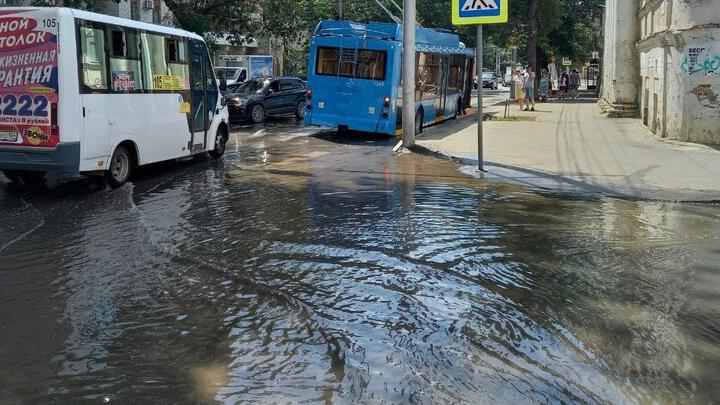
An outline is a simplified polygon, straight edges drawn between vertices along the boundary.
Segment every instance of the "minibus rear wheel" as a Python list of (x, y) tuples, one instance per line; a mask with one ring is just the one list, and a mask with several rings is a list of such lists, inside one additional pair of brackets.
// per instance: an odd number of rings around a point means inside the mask
[(132, 156), (127, 148), (121, 145), (116, 148), (110, 161), (109, 168), (105, 173), (106, 180), (111, 188), (117, 188), (125, 184), (130, 177), (132, 169)]

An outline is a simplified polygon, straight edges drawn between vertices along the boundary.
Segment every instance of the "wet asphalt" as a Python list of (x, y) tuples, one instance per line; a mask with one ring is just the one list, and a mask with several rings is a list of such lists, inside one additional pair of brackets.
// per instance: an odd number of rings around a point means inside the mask
[(237, 125), (223, 159), (163, 163), (145, 167), (126, 186), (112, 191), (87, 180), (72, 181), (49, 190), (42, 187), (18, 187), (0, 178), (0, 403), (489, 403), (566, 402), (595, 403), (710, 403), (720, 395), (720, 206), (626, 201), (594, 195), (545, 193), (502, 182), (480, 180), (463, 175), (455, 163), (411, 153), (392, 154), (396, 139), (318, 130), (299, 125), (292, 119), (275, 119), (263, 126)]

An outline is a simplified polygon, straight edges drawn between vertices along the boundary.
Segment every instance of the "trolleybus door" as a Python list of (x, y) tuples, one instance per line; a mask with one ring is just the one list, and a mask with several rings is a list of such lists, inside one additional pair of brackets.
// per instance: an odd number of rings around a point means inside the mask
[(448, 57), (442, 56), (440, 59), (440, 65), (438, 83), (438, 89), (436, 101), (436, 117), (441, 117), (445, 115), (445, 111), (447, 92), (448, 70)]

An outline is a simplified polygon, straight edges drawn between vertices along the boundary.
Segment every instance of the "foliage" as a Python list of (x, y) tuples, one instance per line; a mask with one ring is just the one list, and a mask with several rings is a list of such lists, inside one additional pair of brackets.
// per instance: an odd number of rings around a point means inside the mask
[(306, 24), (304, 16), (306, 0), (263, 0), (261, 4), (262, 14), (261, 32), (269, 37), (276, 37), (281, 39), (285, 42), (292, 41), (297, 41), (302, 38)]
[(205, 36), (214, 33), (220, 33), (227, 34), (230, 41), (239, 45), (252, 37), (246, 33), (258, 32), (259, 21), (257, 17), (259, 9), (259, 3), (254, 0), (165, 0), (166, 4), (177, 20), (181, 28)]

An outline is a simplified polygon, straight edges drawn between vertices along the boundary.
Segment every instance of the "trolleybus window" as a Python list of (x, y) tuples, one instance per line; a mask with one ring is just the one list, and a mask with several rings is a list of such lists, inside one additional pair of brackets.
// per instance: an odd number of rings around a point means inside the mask
[(425, 53), (419, 52), (417, 58), (418, 62), (417, 65), (416, 90), (416, 101), (433, 99), (439, 95), (437, 94), (440, 68), (440, 59), (439, 55)]
[(319, 47), (317, 53), (316, 74), (321, 75), (329, 75), (336, 76), (338, 71), (338, 48)]
[(342, 48), (318, 47), (316, 61), (316, 74), (323, 75), (353, 77), (361, 79), (380, 80), (384, 80), (387, 55), (386, 51), (366, 49)]
[(387, 55), (385, 51), (381, 51), (364, 49), (360, 49), (358, 52), (358, 58), (356, 72), (356, 77), (362, 79), (385, 80), (385, 68)]
[(356, 50), (353, 48), (340, 48), (339, 76), (352, 77), (354, 76), (354, 70), (356, 62)]

